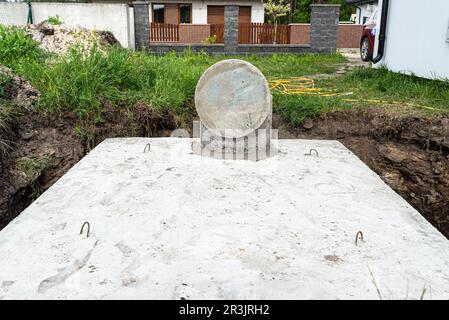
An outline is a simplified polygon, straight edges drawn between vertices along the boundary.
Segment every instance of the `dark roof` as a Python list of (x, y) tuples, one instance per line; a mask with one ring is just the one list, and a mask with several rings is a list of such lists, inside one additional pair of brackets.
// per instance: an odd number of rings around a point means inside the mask
[(346, 0), (346, 3), (349, 4), (358, 4), (369, 3), (378, 2), (378, 0)]

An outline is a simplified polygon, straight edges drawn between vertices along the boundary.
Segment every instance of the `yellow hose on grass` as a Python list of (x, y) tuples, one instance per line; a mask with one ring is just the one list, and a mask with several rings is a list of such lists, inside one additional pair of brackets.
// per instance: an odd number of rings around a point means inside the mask
[[(277, 94), (290, 95), (316, 95), (322, 97), (339, 97), (353, 95), (353, 92), (341, 93), (334, 89), (319, 88), (315, 86), (315, 82), (313, 79), (305, 77), (291, 77), (293, 78), (279, 79), (275, 79), (269, 80), (270, 89)], [(406, 106), (426, 109), (436, 111), (444, 111), (444, 110), (427, 106), (399, 101), (390, 101), (378, 99), (352, 99), (346, 98), (341, 101), (350, 102), (366, 102), (374, 104), (404, 105)]]

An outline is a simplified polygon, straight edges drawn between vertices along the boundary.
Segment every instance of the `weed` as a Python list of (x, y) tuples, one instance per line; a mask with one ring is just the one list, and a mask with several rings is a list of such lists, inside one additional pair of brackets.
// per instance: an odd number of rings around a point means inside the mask
[(10, 102), (5, 100), (3, 102), (0, 98), (0, 132), (9, 130), (9, 126), (12, 121), (18, 114), (17, 110), (16, 109)]
[(10, 101), (7, 92), (6, 92), (8, 87), (9, 89), (12, 85), (12, 78), (5, 74), (0, 71), (0, 132), (9, 130), (9, 125), (18, 113), (16, 109)]
[(55, 25), (61, 25), (63, 23), (60, 19), (58, 15), (54, 16), (50, 16), (47, 18), (47, 22), (50, 24)]
[(9, 130), (10, 123), (11, 123), (15, 116), (17, 116), (17, 112), (14, 107), (8, 99), (8, 96), (6, 92), (6, 88), (12, 85), (12, 78), (0, 71), (0, 162), (4, 154), (8, 156), (12, 148), (11, 147), (8, 141), (2, 138), (2, 133)]
[(86, 124), (82, 123), (84, 124), (79, 124), (75, 126), (75, 132), (80, 139), (80, 140), (85, 142), (87, 150), (91, 150), (94, 148), (95, 144), (95, 135), (92, 129), (89, 125), (90, 124)]
[(424, 300), (424, 297), (427, 291), (428, 290), (424, 287), (421, 294), (420, 299), (420, 300)]
[(36, 157), (22, 157), (16, 161), (16, 165), (19, 170), (24, 173), (26, 177), (29, 182), (32, 189), (33, 198), (35, 199), (43, 193), (43, 189), (38, 179), (44, 170), (48, 168), (50, 164), (50, 159), (47, 157), (38, 158)]
[(202, 41), (202, 43), (211, 44), (215, 44), (217, 41), (217, 36), (215, 35), (211, 35), (213, 36), (210, 36), (206, 38)]

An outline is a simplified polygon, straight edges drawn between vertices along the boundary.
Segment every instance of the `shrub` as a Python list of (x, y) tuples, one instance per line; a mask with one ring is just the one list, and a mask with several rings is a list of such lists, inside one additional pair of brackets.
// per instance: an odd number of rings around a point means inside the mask
[(204, 39), (202, 42), (208, 44), (215, 44), (217, 41), (217, 36), (215, 35), (211, 35), (213, 36), (210, 36)]
[(32, 62), (38, 60), (43, 57), (43, 51), (39, 48), (39, 44), (27, 35), (25, 31), (16, 27), (11, 27), (0, 25), (0, 63), (5, 65), (17, 71), (24, 62)]

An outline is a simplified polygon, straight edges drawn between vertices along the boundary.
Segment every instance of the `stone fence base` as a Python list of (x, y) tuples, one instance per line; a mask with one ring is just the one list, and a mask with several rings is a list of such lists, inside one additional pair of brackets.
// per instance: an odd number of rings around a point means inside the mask
[(164, 54), (170, 52), (174, 52), (181, 53), (187, 51), (191, 51), (195, 53), (203, 52), (214, 55), (245, 54), (268, 55), (281, 53), (300, 54), (309, 53), (312, 51), (310, 45), (291, 45), (287, 44), (283, 45), (279, 44), (271, 44), (255, 45), (251, 44), (247, 45), (238, 45), (235, 51), (225, 50), (225, 46), (222, 44), (190, 44), (168, 43), (151, 43), (147, 48), (148, 53)]

